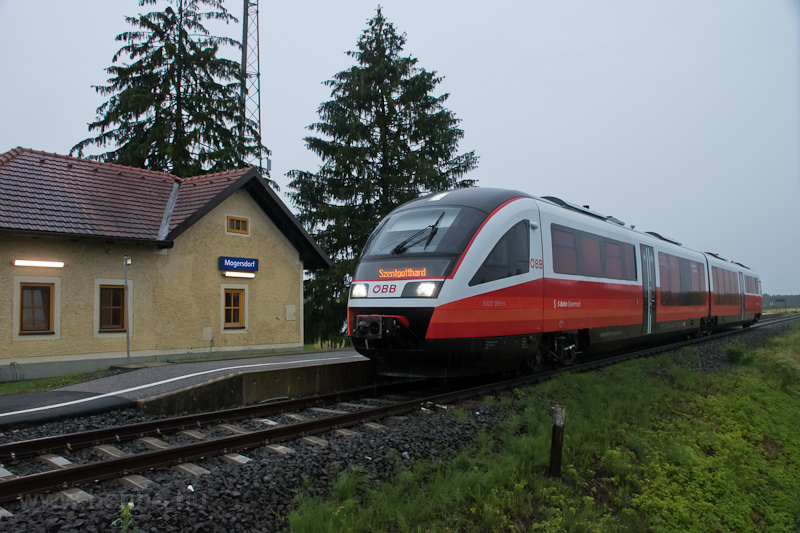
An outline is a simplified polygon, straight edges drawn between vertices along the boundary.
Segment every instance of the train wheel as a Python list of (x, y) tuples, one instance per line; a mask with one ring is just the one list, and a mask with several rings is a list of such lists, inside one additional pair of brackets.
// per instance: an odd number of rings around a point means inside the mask
[(701, 336), (707, 336), (711, 335), (715, 326), (715, 320), (705, 319), (705, 318), (701, 320), (701, 326), (697, 336), (703, 337)]
[(574, 338), (571, 334), (560, 334), (560, 335), (553, 337), (551, 346), (550, 355), (555, 362), (563, 366), (567, 366), (573, 364), (577, 356), (577, 344)]
[(546, 343), (541, 343), (539, 347), (536, 351), (535, 356), (527, 361), (526, 366), (531, 370), (535, 372), (540, 372), (545, 369), (546, 361)]

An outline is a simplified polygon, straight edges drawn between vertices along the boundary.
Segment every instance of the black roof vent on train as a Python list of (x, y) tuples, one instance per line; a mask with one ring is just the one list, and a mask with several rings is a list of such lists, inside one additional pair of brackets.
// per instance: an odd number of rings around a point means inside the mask
[(649, 231), (644, 233), (655, 237), (661, 240), (675, 244), (679, 246), (683, 245), (682, 244), (682, 243), (670, 238), (664, 236), (656, 232), (651, 232)]
[(541, 198), (555, 204), (565, 208), (574, 210), (578, 212), (616, 224), (623, 226), (625, 226), (625, 223), (614, 217), (605, 215), (590, 209), (588, 205), (583, 206), (569, 202), (553, 196), (542, 196)]
[(729, 262), (728, 260), (720, 256), (716, 253), (710, 252), (705, 252), (706, 254), (714, 257), (720, 260), (727, 262)]
[(750, 268), (738, 262), (734, 261), (733, 262), (733, 263), (742, 267), (743, 268), (748, 269), (746, 270), (751, 270)]

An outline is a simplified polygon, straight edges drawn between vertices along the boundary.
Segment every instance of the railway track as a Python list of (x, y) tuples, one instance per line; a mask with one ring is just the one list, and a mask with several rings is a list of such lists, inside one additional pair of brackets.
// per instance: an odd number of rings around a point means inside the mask
[[(276, 402), (77, 433), (3, 444), (0, 448), (0, 504), (32, 494), (46, 493), (109, 479), (132, 476), (159, 468), (178, 465), (191, 473), (190, 462), (203, 458), (222, 455), (235, 462), (239, 451), (264, 446), (278, 454), (287, 450), (279, 444), (298, 439), (314, 442), (313, 436), (333, 431), (345, 431), (349, 428), (416, 411), (547, 380), (562, 372), (582, 372), (631, 359), (674, 350), (690, 345), (735, 335), (744, 330), (736, 329), (711, 336), (631, 352), (550, 371), (441, 393), (424, 395), (410, 392), (423, 386), (422, 382), (400, 383), (314, 397)], [(39, 460), (47, 462), (55, 469), (16, 477), (1, 465), (22, 460)], [(72, 454), (88, 448), (95, 450), (99, 460), (85, 464), (77, 464), (55, 454)], [(139, 453), (127, 453), (116, 447), (133, 441), (151, 450)], [(176, 435), (192, 443), (171, 445), (160, 439)], [(766, 327), (799, 317), (789, 317), (762, 322), (754, 327)], [(264, 429), (246, 429), (233, 423), (247, 421), (247, 425)]]

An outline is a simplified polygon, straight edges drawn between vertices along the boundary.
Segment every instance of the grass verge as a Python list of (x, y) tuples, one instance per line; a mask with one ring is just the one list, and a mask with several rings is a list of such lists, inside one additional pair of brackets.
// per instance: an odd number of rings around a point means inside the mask
[[(656, 358), (629, 362), (588, 374), (563, 376), (543, 385), (513, 392), (497, 403), (510, 405), (506, 416), (450, 461), (419, 461), (387, 482), (378, 482), (358, 466), (340, 473), (325, 499), (301, 494), (287, 520), (293, 531), (790, 531), (800, 530), (800, 383), (800, 328), (794, 328), (787, 337), (769, 339), (760, 349), (749, 352), (737, 343), (725, 350), (730, 360), (739, 362), (733, 371), (708, 374), (696, 372), (698, 357), (692, 349)], [(562, 479), (547, 478), (551, 429), (551, 409), (556, 404), (567, 406)]]
[(71, 374), (63, 376), (28, 380), (20, 382), (0, 383), (0, 396), (4, 396), (52, 390), (89, 380), (101, 378), (107, 374), (108, 370), (99, 370), (97, 371)]

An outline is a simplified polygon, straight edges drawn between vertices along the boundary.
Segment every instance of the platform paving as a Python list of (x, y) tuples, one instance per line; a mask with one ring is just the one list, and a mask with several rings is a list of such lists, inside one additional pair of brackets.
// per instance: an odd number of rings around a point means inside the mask
[(135, 407), (137, 401), (204, 383), (222, 377), (243, 373), (298, 367), (313, 364), (331, 364), (366, 360), (353, 350), (287, 354), (274, 354), (262, 357), (255, 357), (149, 365), (136, 364), (129, 368), (120, 367), (118, 374), (76, 384), (50, 391), (0, 397), (0, 432), (21, 425), (46, 422), (64, 418), (106, 412), (127, 407)]

